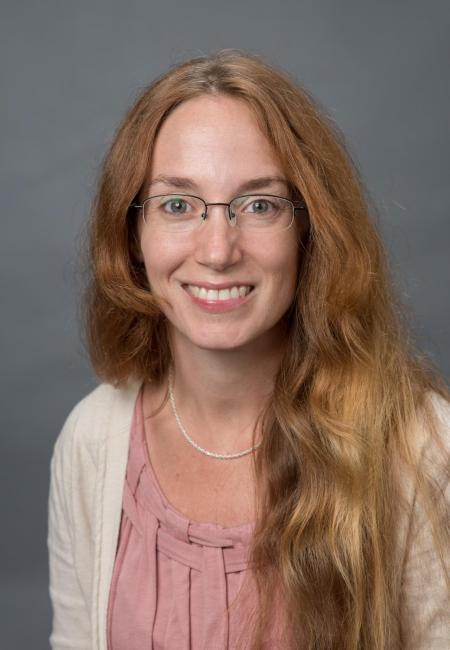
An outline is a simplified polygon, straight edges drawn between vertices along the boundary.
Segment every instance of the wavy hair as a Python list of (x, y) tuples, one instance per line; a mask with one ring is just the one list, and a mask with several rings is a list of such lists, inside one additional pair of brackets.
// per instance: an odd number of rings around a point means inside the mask
[(311, 97), (292, 78), (254, 54), (232, 48), (177, 64), (145, 89), (120, 125), (105, 159), (90, 222), (89, 266), (90, 278), (83, 309), (85, 338), (93, 367), (100, 378), (119, 386), (130, 378), (159, 382), (165, 378), (171, 358), (164, 316), (149, 288), (144, 266), (136, 254), (136, 222), (129, 206), (142, 190), (158, 129), (177, 104), (203, 94), (222, 94), (242, 99), (252, 108), (260, 126), (280, 160), (291, 185), (307, 203), (309, 224), (295, 300), (290, 310), (286, 352), (275, 379), (273, 396), (263, 416), (264, 439), (254, 458), (258, 500), (257, 518), (249, 558), (259, 602), (240, 642), (258, 650), (273, 624), (273, 597), (278, 592), (283, 612), (284, 648), (359, 650), (383, 650), (401, 647), (401, 518), (411, 516), (411, 502), (424, 511), (450, 594), (450, 579), (445, 557), (450, 544), (449, 513), (444, 491), (450, 479), (449, 452), (441, 437), (437, 406), (449, 407), (450, 392), (438, 370), (412, 341), (407, 312), (396, 294), (384, 249), (373, 218), (374, 210), (338, 130)]

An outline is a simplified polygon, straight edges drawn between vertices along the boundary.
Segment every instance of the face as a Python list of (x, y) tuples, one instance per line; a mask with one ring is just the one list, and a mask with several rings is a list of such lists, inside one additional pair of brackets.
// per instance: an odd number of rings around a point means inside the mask
[[(226, 206), (209, 206), (207, 220), (194, 231), (170, 234), (154, 230), (140, 218), (139, 223), (140, 248), (152, 292), (166, 301), (162, 306), (169, 323), (170, 336), (177, 338), (176, 345), (193, 345), (203, 349), (228, 350), (259, 344), (272, 346), (280, 342), (283, 329), (280, 320), (292, 302), (296, 287), (299, 251), (295, 226), (271, 235), (244, 231), (230, 225)], [(260, 130), (252, 110), (241, 100), (225, 96), (206, 95), (183, 102), (170, 114), (161, 127), (154, 146), (149, 177), (144, 190), (144, 196), (174, 193), (185, 193), (199, 196), (207, 202), (228, 202), (239, 194), (263, 193), (289, 197), (287, 184), (281, 180), (267, 181), (258, 188), (242, 189), (246, 183), (265, 177), (286, 178), (268, 141)], [(170, 183), (166, 177), (180, 177), (186, 180), (183, 185)]]

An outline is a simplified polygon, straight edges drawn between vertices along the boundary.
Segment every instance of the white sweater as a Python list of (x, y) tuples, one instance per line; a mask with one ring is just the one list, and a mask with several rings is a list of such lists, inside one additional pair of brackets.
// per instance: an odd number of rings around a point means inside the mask
[[(53, 608), (53, 622), (50, 643), (54, 650), (72, 649), (107, 650), (107, 606), (118, 538), (132, 414), (140, 383), (131, 381), (126, 388), (115, 388), (107, 384), (100, 385), (76, 405), (69, 415), (56, 441), (51, 462), (51, 476), (49, 498), (48, 539), (51, 601)], [(413, 483), (405, 478), (405, 491), (410, 509), (398, 523), (399, 546), (398, 551), (402, 569), (402, 618), (400, 622), (403, 650), (450, 650), (450, 599), (442, 569), (432, 547), (429, 522), (424, 518), (422, 509), (416, 500)], [(426, 433), (421, 428), (417, 443), (426, 450), (425, 456), (433, 474), (440, 481), (444, 481), (444, 462), (448, 471), (450, 455), (450, 405), (439, 398), (432, 397), (442, 425), (442, 437), (448, 452), (444, 461), (426, 440)], [(445, 486), (447, 503), (450, 507), (450, 485), (447, 474)]]

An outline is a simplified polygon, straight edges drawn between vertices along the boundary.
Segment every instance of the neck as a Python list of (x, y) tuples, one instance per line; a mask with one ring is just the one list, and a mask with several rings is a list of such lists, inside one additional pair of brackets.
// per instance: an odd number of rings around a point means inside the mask
[[(279, 338), (269, 346), (267, 340), (254, 342), (242, 349), (226, 350), (207, 350), (196, 347), (174, 337), (171, 342), (174, 365), (173, 388), (177, 409), (181, 419), (190, 436), (199, 444), (212, 451), (227, 453), (234, 453), (250, 447), (252, 443), (252, 435), (256, 422), (273, 390), (275, 376), (279, 368), (285, 345)], [(255, 444), (261, 439), (257, 432)]]

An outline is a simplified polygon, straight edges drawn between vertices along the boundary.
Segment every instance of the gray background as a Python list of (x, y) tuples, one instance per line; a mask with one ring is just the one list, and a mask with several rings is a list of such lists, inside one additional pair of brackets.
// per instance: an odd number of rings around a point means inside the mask
[(78, 261), (82, 231), (95, 184), (99, 164), (119, 120), (140, 90), (155, 76), (177, 61), (224, 47), (240, 47), (259, 53), (289, 71), (313, 93), (346, 135), (348, 145), (379, 208), (380, 222), (399, 290), (411, 309), (411, 322), (417, 341), (449, 378), (450, 374), (449, 320), (448, 313), (449, 248), (450, 82), (448, 74), (450, 5), (446, 0), (423, 1), (299, 0), (275, 4), (274, 0), (189, 2), (106, 2), (79, 0), (75, 2), (2, 2), (0, 45), (2, 66), (1, 254), (2, 320), (1, 497), (2, 501), (1, 576), (2, 648), (48, 648), (50, 606), (47, 591), (46, 525), (49, 461), (54, 441), (71, 407), (96, 384), (79, 339), (76, 312), (82, 285)]

